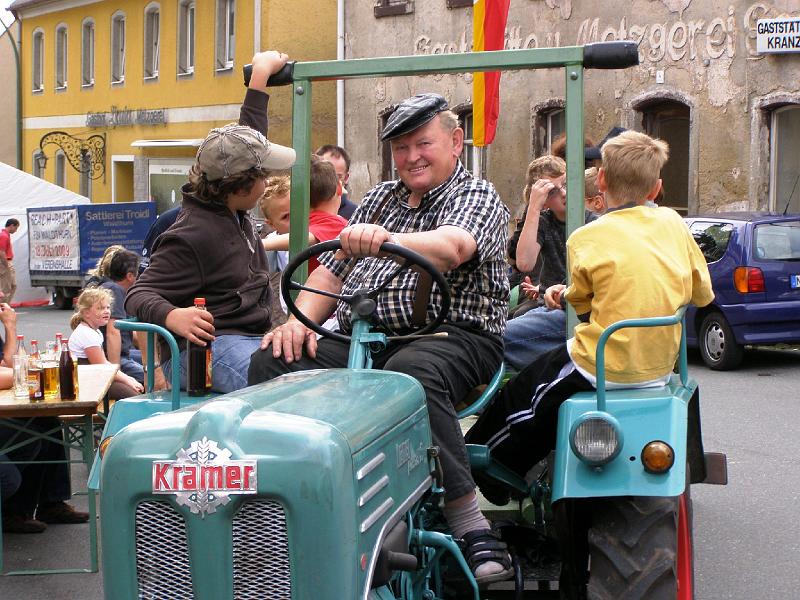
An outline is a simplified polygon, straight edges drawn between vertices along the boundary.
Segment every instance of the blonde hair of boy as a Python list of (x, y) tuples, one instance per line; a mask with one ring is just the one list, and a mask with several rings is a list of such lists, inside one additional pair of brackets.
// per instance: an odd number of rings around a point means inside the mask
[(544, 177), (553, 178), (560, 177), (566, 173), (566, 164), (564, 160), (556, 156), (550, 155), (545, 155), (535, 159), (528, 165), (526, 173), (526, 184), (523, 193), (523, 204), (528, 203), (532, 186), (540, 179)]
[(658, 183), (661, 171), (669, 156), (669, 145), (662, 140), (652, 138), (644, 133), (628, 130), (606, 142), (602, 148), (602, 166), (606, 188), (606, 199), (621, 205), (632, 202), (641, 203)]
[(585, 199), (592, 198), (600, 194), (597, 184), (598, 168), (596, 167), (591, 167), (585, 170), (585, 177), (584, 186), (585, 190), (584, 197)]
[(269, 212), (271, 205), (271, 201), (275, 198), (282, 197), (290, 193), (290, 177), (285, 175), (280, 175), (267, 178), (265, 184), (265, 190), (262, 196), (259, 200), (259, 205), (265, 219), (270, 219)]
[(80, 323), (84, 321), (84, 313), (89, 310), (97, 303), (104, 300), (108, 300), (110, 307), (113, 303), (113, 298), (109, 289), (96, 287), (85, 289), (78, 297), (76, 301), (76, 307), (75, 312), (70, 319), (70, 327), (74, 330)]

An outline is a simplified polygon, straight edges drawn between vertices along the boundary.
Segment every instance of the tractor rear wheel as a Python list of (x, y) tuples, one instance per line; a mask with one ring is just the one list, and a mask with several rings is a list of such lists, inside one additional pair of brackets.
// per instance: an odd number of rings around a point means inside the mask
[(592, 522), (588, 535), (590, 562), (587, 596), (589, 600), (691, 600), (693, 596), (693, 557), (691, 500), (688, 485), (683, 495), (678, 497), (624, 497), (602, 500), (593, 505)]

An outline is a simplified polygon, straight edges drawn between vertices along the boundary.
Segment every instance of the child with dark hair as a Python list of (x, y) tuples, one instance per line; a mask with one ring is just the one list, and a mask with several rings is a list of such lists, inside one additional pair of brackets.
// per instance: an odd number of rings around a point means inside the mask
[[(212, 390), (225, 393), (244, 387), (251, 354), (259, 347), (261, 338), (270, 328), (270, 290), (266, 255), (249, 213), (264, 192), (267, 174), (290, 168), (296, 159), (294, 150), (271, 142), (265, 137), (268, 128), (266, 83), (269, 77), (284, 66), (289, 57), (274, 51), (257, 53), (253, 58), (253, 72), (241, 109), (239, 123), (213, 129), (200, 146), (187, 183), (182, 189), (182, 209), (175, 223), (158, 237), (153, 247), (149, 265), (126, 295), (126, 310), (141, 320), (163, 326), (177, 335), (180, 348), (181, 382), (185, 387), (186, 359), (186, 340), (202, 346), (212, 344)], [(172, 375), (168, 345), (160, 342), (161, 367), (167, 380)], [(195, 297), (205, 297), (207, 311), (193, 307)]]

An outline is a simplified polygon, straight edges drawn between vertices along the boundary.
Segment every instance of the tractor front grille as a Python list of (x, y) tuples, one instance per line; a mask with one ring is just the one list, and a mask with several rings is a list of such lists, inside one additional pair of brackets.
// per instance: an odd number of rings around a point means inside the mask
[(252, 501), (244, 503), (232, 522), (234, 596), (235, 600), (261, 600), (265, 598), (272, 600), (291, 600), (291, 578), (288, 539), (285, 514), (282, 505), (274, 501)]
[(182, 516), (165, 502), (145, 501), (137, 504), (136, 515), (136, 561), (139, 598), (143, 600), (193, 600), (192, 578), (190, 570), (185, 522)]

